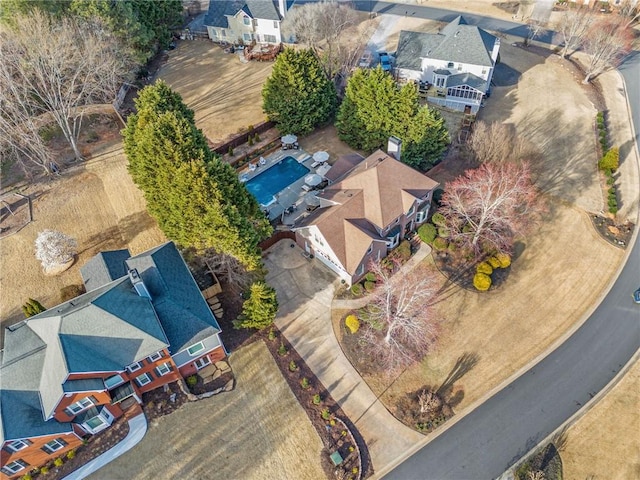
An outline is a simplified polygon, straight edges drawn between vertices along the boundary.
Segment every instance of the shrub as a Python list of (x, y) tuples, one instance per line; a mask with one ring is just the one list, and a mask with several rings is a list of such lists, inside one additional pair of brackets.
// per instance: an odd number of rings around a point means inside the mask
[(499, 268), (500, 266), (500, 262), (496, 256), (492, 256), (488, 258), (486, 262), (494, 269)]
[(450, 234), (450, 232), (448, 228), (444, 227), (439, 227), (437, 230), (438, 236), (444, 238), (448, 238)]
[(234, 153), (234, 151), (233, 147), (229, 146), (227, 154), (229, 155), (227, 156), (233, 157)]
[(295, 372), (299, 368), (294, 360), (291, 360), (289, 364), (289, 369), (291, 372)]
[(62, 458), (56, 458), (54, 461), (54, 466), (57, 467), (61, 467), (64, 463), (64, 462)]
[(602, 122), (604, 119), (604, 113), (602, 111), (598, 111), (596, 117), (597, 121)]
[(198, 380), (196, 375), (192, 375), (186, 378), (186, 382), (189, 387), (192, 387), (196, 385)]
[(495, 257), (499, 262), (499, 267), (502, 268), (506, 268), (510, 266), (511, 264), (511, 258), (509, 254), (505, 253), (498, 253)]
[(473, 284), (476, 289), (480, 291), (485, 291), (489, 289), (491, 285), (491, 278), (489, 275), (482, 273), (475, 273), (473, 280)]
[(448, 245), (448, 243), (446, 239), (441, 237), (437, 237), (433, 242), (433, 248), (440, 251), (447, 249)]
[(257, 132), (254, 136), (254, 142), (258, 143), (261, 139), (258, 133)]
[(448, 246), (448, 251), (452, 253), (456, 252), (458, 248), (458, 247), (455, 242), (450, 242)]
[(308, 390), (311, 386), (311, 385), (307, 377), (303, 377), (301, 381), (300, 382), (301, 387), (306, 390), (307, 388)]
[(73, 449), (69, 451), (68, 451), (66, 455), (67, 459), (73, 459), (75, 457), (75, 453), (76, 453), (74, 449)]
[(615, 147), (608, 150), (599, 162), (599, 168), (602, 170), (607, 170), (616, 171), (619, 166), (619, 148)]
[(403, 240), (398, 246), (395, 250), (396, 255), (404, 262), (406, 262), (411, 256), (411, 245), (409, 241), (407, 240)]
[(607, 178), (606, 182), (607, 186), (610, 186), (614, 184), (615, 182), (615, 180), (610, 174)]
[(346, 327), (348, 328), (351, 333), (351, 334), (355, 334), (359, 330), (360, 324), (359, 320), (358, 319), (355, 314), (351, 314), (346, 317), (345, 322)]
[(432, 216), (431, 222), (437, 226), (444, 226), (446, 221), (444, 216), (441, 213), (437, 212)]
[(276, 332), (275, 332), (272, 327), (269, 331), (268, 335), (268, 339), (270, 340), (274, 340), (277, 336)]
[(281, 344), (278, 349), (277, 352), (280, 356), (283, 356), (287, 354), (288, 353), (287, 349), (283, 343), (282, 341)]
[(372, 272), (367, 272), (367, 273), (364, 278), (365, 278), (366, 281), (371, 282), (376, 282), (377, 280), (377, 279), (376, 275)]
[(313, 404), (318, 405), (321, 403), (321, 398), (320, 394), (315, 394), (312, 400)]
[(617, 205), (609, 205), (609, 209), (608, 210), (610, 214), (616, 215), (618, 211), (618, 209)]
[(321, 413), (321, 417), (325, 420), (329, 420), (330, 416), (330, 412), (329, 412), (328, 408), (324, 408)]
[(32, 475), (28, 473), (26, 474), (19, 478), (22, 480), (32, 480)]
[(425, 243), (431, 245), (437, 235), (437, 230), (435, 226), (431, 223), (425, 223), (418, 228), (417, 233), (420, 239)]
[(364, 287), (365, 291), (370, 292), (371, 292), (375, 289), (376, 285), (374, 282), (369, 281), (365, 281), (364, 283)]
[(477, 273), (482, 273), (488, 275), (489, 275), (493, 272), (493, 268), (492, 265), (487, 262), (482, 262), (477, 265), (476, 269)]
[(363, 288), (361, 284), (355, 283), (357, 284), (352, 285), (351, 289), (350, 289), (352, 294), (355, 296), (361, 296), (363, 293)]
[(41, 475), (45, 475), (49, 473), (49, 468), (50, 467), (44, 466), (40, 468), (40, 473)]
[(253, 136), (251, 135), (249, 135), (248, 138), (248, 144), (249, 146), (253, 146), (254, 142), (253, 140)]

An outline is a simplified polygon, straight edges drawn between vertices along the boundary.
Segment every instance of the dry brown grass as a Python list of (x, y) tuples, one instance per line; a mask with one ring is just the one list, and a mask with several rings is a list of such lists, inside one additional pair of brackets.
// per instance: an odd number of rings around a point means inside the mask
[(237, 384), (234, 391), (189, 404), (170, 415), (159, 419), (149, 430), (140, 444), (90, 477), (96, 479), (200, 478), (317, 480), (325, 477), (319, 461), (322, 448), (320, 439), (292, 393), (263, 342), (259, 341), (238, 350), (231, 355), (230, 362), (237, 378)]
[(640, 395), (640, 361), (635, 364), (616, 386), (580, 420), (567, 430), (565, 447), (561, 450), (564, 478), (568, 479), (619, 480), (640, 479)]
[[(119, 142), (114, 142), (108, 152), (95, 156), (88, 162), (74, 169), (66, 170), (63, 176), (45, 180), (30, 187), (25, 191), (34, 195), (33, 208), (34, 221), (19, 232), (0, 241), (0, 282), (2, 286), (2, 296), (0, 302), (0, 317), (4, 326), (22, 318), (20, 307), (30, 297), (38, 299), (48, 308), (60, 303), (60, 288), (73, 284), (82, 284), (79, 268), (93, 256), (103, 250), (127, 248), (134, 254), (152, 247), (166, 240), (153, 219), (148, 215), (143, 196), (133, 183), (126, 169), (126, 159)], [(34, 242), (39, 232), (45, 229), (57, 229), (73, 237), (78, 241), (79, 252), (75, 264), (68, 270), (58, 276), (48, 277), (43, 274), (40, 264), (34, 257)]]
[(257, 62), (241, 63), (237, 54), (225, 54), (222, 48), (211, 42), (204, 40), (179, 42), (179, 47), (170, 52), (169, 61), (159, 70), (158, 77), (164, 80), (175, 90), (182, 95), (184, 101), (196, 114), (196, 124), (213, 143), (220, 143), (243, 128), (260, 123), (266, 119), (262, 109), (262, 87), (272, 68), (274, 62)]

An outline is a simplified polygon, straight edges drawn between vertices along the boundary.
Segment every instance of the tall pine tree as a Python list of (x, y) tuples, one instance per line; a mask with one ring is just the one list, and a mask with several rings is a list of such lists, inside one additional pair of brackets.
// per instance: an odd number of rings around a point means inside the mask
[(419, 105), (416, 85), (408, 84), (398, 88), (393, 78), (381, 69), (358, 69), (349, 79), (344, 98), (337, 115), (336, 127), (340, 138), (354, 148), (369, 152), (385, 147), (389, 136), (393, 135), (403, 140), (402, 161), (417, 168), (426, 169), (439, 158), (449, 142), (448, 134), (443, 120), (437, 111)]
[(129, 161), (129, 170), (134, 181), (144, 193), (148, 209), (166, 235), (183, 247), (193, 247), (200, 251), (211, 248), (234, 257), (249, 270), (259, 270), (262, 264), (258, 243), (271, 234), (272, 229), (255, 199), (240, 181), (234, 169), (219, 159), (209, 148), (205, 137), (193, 122), (193, 112), (186, 107), (179, 95), (161, 82), (143, 89), (136, 102), (138, 112), (129, 117), (124, 132), (124, 148)]
[(310, 132), (317, 126), (330, 120), (335, 112), (337, 101), (337, 96), (334, 84), (327, 78), (316, 56), (311, 49), (299, 50), (288, 48), (278, 56), (271, 74), (267, 79), (262, 91), (263, 101), (263, 109), (270, 120), (276, 122), (278, 129), (284, 133), (306, 134)]

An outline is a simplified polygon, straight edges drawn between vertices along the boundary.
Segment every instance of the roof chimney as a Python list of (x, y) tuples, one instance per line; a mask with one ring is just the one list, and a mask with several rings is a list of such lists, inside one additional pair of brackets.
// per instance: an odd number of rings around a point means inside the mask
[(141, 297), (147, 298), (150, 300), (152, 299), (151, 295), (139, 274), (137, 269), (129, 269), (128, 274), (129, 278), (133, 286), (137, 293)]
[(395, 158), (396, 160), (400, 161), (401, 155), (401, 146), (402, 142), (400, 138), (393, 136), (389, 136), (388, 142), (387, 153), (391, 156)]

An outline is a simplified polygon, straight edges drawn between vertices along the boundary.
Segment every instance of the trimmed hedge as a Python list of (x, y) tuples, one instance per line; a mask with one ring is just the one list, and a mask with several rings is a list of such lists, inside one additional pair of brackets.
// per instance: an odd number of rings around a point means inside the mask
[(490, 275), (493, 271), (493, 267), (487, 262), (482, 262), (477, 265), (476, 269), (477, 273), (482, 273), (488, 275)]
[(433, 248), (440, 251), (447, 249), (448, 245), (448, 243), (446, 239), (441, 237), (437, 237), (433, 242)]
[(431, 223), (425, 223), (418, 228), (417, 233), (420, 239), (425, 243), (431, 245), (435, 239), (437, 235), (437, 230), (435, 226)]
[(485, 291), (489, 289), (491, 285), (492, 281), (490, 276), (486, 274), (482, 273), (475, 273), (473, 280), (473, 284), (475, 288), (479, 291)]
[(610, 148), (600, 160), (598, 165), (601, 170), (605, 170), (616, 171), (619, 167), (619, 150), (616, 146), (612, 148)]
[(437, 226), (444, 226), (446, 221), (445, 217), (441, 214), (441, 213), (437, 212), (432, 216), (431, 222)]
[(506, 268), (510, 266), (511, 264), (511, 258), (509, 254), (505, 253), (498, 253), (495, 257), (499, 262), (500, 263), (499, 267), (502, 268)]

